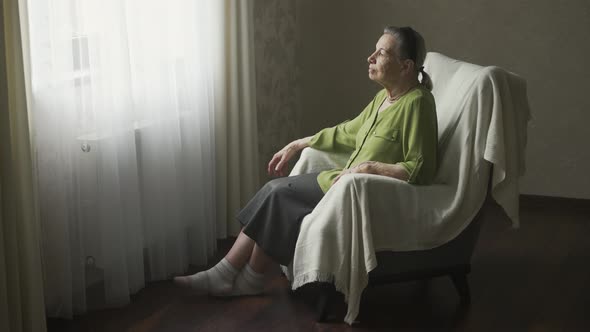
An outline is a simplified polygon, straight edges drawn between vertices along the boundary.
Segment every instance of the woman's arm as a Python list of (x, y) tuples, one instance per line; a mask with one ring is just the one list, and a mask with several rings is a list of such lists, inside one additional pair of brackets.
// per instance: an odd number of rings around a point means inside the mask
[(373, 161), (366, 161), (354, 167), (345, 170), (334, 179), (333, 184), (335, 184), (343, 175), (357, 173), (373, 174), (378, 175), (386, 176), (406, 181), (409, 179), (409, 175), (405, 168), (399, 165), (395, 164), (391, 164)]
[(402, 180), (407, 181), (409, 177), (409, 174), (404, 167), (396, 164), (391, 164), (373, 161), (369, 161), (364, 163), (361, 163), (364, 173), (380, 175), (386, 176)]
[(298, 152), (307, 147), (308, 147), (311, 140), (313, 136), (302, 138), (294, 141), (288, 144), (281, 150), (274, 154), (267, 167), (267, 171), (269, 175), (274, 176), (285, 176), (286, 174), (288, 161)]
[(343, 122), (333, 127), (323, 129), (315, 135), (299, 139), (292, 142), (287, 145), (273, 156), (267, 167), (268, 174), (272, 176), (285, 176), (287, 172), (287, 163), (296, 153), (305, 148), (310, 146), (315, 149), (323, 151), (342, 152), (350, 152), (354, 151), (356, 143), (356, 135), (359, 129), (370, 115), (375, 105), (375, 100), (380, 93), (383, 94), (385, 90), (381, 90), (357, 117), (352, 120)]

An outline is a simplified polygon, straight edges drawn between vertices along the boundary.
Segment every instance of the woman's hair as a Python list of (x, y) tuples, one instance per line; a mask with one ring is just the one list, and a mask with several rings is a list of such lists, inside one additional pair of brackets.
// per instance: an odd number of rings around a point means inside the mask
[(424, 71), (423, 66), (426, 55), (425, 41), (421, 35), (410, 27), (403, 27), (389, 26), (384, 29), (384, 33), (392, 35), (396, 38), (396, 51), (399, 57), (403, 60), (409, 59), (414, 62), (417, 73), (423, 75), (419, 83), (430, 90), (432, 89), (432, 83), (428, 74)]

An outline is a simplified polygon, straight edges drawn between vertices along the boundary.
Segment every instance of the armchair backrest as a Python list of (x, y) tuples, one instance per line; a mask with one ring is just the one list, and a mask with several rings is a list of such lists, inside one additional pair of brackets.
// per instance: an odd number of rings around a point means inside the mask
[(485, 83), (489, 70), (485, 67), (450, 58), (439, 53), (429, 52), (424, 63), (425, 71), (430, 75), (433, 85), (432, 92), (435, 98), (437, 112), (439, 132), (439, 167), (435, 183), (455, 184), (459, 180), (460, 164), (463, 159), (473, 157), (468, 155), (472, 149), (465, 144), (474, 144), (475, 140), (468, 139), (467, 135), (475, 134), (477, 124), (478, 108), (481, 104), (481, 99), (491, 95), (491, 86)]

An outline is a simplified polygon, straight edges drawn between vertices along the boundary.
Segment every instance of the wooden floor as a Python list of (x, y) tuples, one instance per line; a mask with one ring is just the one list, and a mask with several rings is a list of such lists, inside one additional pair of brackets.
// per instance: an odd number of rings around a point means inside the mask
[(525, 197), (521, 203), (521, 229), (513, 231), (505, 221), (485, 223), (472, 262), (472, 272), (469, 276), (473, 303), (467, 308), (461, 307), (455, 290), (449, 278), (439, 278), (424, 282), (414, 282), (376, 287), (365, 291), (357, 324), (351, 327), (341, 322), (345, 309), (344, 303), (336, 307), (334, 320), (329, 323), (315, 323), (314, 313), (305, 296), (291, 293), (284, 277), (277, 274), (263, 296), (226, 299), (190, 295), (166, 281), (152, 283), (133, 297), (132, 303), (124, 308), (92, 312), (71, 321), (49, 319), (49, 331), (322, 331), (536, 331), (590, 331), (590, 210), (586, 201)]

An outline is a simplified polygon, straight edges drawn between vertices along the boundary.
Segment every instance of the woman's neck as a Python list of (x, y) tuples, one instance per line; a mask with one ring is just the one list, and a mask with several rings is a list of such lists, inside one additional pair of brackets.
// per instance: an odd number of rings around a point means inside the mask
[(396, 100), (413, 88), (419, 84), (418, 79), (416, 78), (417, 79), (400, 82), (397, 84), (389, 86), (384, 86), (387, 91), (388, 100)]

